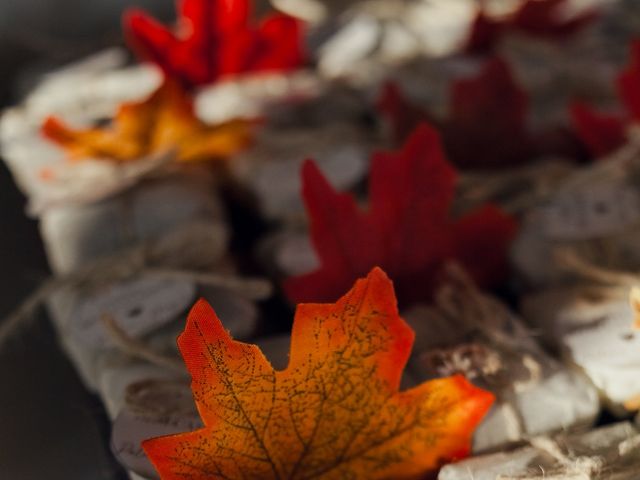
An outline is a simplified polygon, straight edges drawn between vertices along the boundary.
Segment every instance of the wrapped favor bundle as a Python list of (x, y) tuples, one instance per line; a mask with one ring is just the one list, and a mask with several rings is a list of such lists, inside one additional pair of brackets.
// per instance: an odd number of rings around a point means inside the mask
[(622, 422), (580, 434), (563, 434), (553, 437), (536, 437), (531, 440), (531, 445), (516, 450), (477, 457), (454, 464), (449, 465), (442, 469), (438, 477), (439, 480), (464, 480), (470, 478), (478, 480), (555, 479), (560, 480), (583, 479), (631, 480), (637, 477), (640, 461), (638, 453), (639, 431), (630, 423)]
[(576, 170), (559, 181), (554, 191), (548, 193), (525, 213), (522, 229), (513, 249), (513, 261), (524, 282), (533, 287), (571, 282), (571, 277), (561, 263), (544, 261), (560, 250), (567, 250), (589, 262), (604, 268), (616, 270), (629, 270), (638, 264), (638, 252), (636, 247), (638, 232), (638, 193), (636, 174), (639, 159), (636, 140), (632, 139), (627, 145), (596, 164)]
[[(225, 162), (249, 145), (257, 127), (258, 109), (289, 93), (292, 87), (279, 95), (268, 97), (269, 87), (246, 97), (247, 109), (243, 119), (223, 107), (209, 116), (207, 102), (197, 100), (192, 85), (179, 75), (147, 65), (128, 66), (123, 52), (109, 51), (48, 75), (22, 103), (4, 113), (0, 128), (3, 156), (27, 199), (29, 213), (39, 220), (42, 237), (55, 278), (43, 286), (18, 313), (28, 312), (37, 301), (45, 298), (62, 344), (87, 387), (101, 396), (109, 415), (114, 419), (124, 407), (129, 385), (147, 381), (173, 381), (185, 378), (184, 366), (178, 365), (175, 339), (185, 314), (197, 298), (205, 298), (228, 318), (227, 327), (237, 339), (253, 336), (260, 316), (255, 302), (268, 298), (272, 289), (266, 280), (242, 278), (228, 249), (232, 233), (218, 189), (229, 178)], [(265, 66), (251, 64), (232, 67), (225, 75), (263, 70), (279, 72), (298, 65), (299, 57)], [(293, 41), (297, 41), (297, 22), (290, 23)], [(245, 79), (238, 88), (247, 90), (251, 82)], [(214, 75), (205, 81), (214, 84), (220, 80)]]
[(567, 368), (544, 351), (537, 343), (530, 329), (500, 301), (478, 291), (458, 268), (451, 266), (449, 279), (441, 288), (434, 305), (421, 305), (414, 307), (404, 315), (416, 332), (416, 343), (409, 371), (418, 379), (436, 378), (462, 372), (477, 385), (494, 393), (496, 397), (496, 403), (476, 432), (474, 439), (474, 451), (490, 450), (531, 437), (561, 431), (580, 430), (593, 424), (599, 412), (599, 400), (595, 388), (579, 368)]
[[(164, 126), (154, 103), (170, 112), (184, 99), (172, 100), (152, 92), (160, 87), (161, 79), (154, 70), (144, 67), (114, 68), (114, 62), (124, 60), (115, 52), (111, 52), (50, 75), (21, 105), (4, 113), (1, 127), (3, 156), (29, 201), (28, 211), (39, 218), (43, 237), (52, 268), (58, 274), (68, 273), (94, 259), (169, 231), (189, 222), (205, 222), (224, 230), (224, 212), (215, 191), (213, 175), (200, 165), (187, 165), (183, 168), (173, 168), (179, 155), (171, 141), (162, 146), (162, 128), (171, 129), (169, 121)], [(115, 116), (113, 132), (88, 131), (93, 125)], [(134, 133), (158, 136), (157, 145), (147, 148)], [(158, 209), (157, 205), (167, 203), (172, 208)], [(76, 132), (62, 123), (75, 125)], [(82, 87), (78, 90), (72, 88), (77, 83)], [(133, 83), (137, 90), (128, 87)]]
[(230, 166), (231, 174), (237, 183), (251, 193), (258, 209), (265, 218), (281, 222), (285, 226), (295, 225), (303, 219), (303, 205), (300, 198), (301, 172), (304, 161), (309, 158), (316, 159), (319, 168), (343, 190), (353, 190), (367, 176), (369, 154), (381, 141), (376, 131), (371, 128), (367, 121), (371, 108), (364, 94), (354, 89), (327, 82), (316, 94), (305, 100), (276, 105), (266, 109), (265, 114), (268, 124), (258, 134), (252, 147), (240, 153)]
[[(635, 311), (629, 301), (629, 283), (622, 282), (615, 284), (599, 282), (584, 283), (580, 285), (545, 290), (525, 296), (523, 300), (523, 313), (543, 334), (545, 341), (561, 354), (565, 361), (584, 372), (598, 390), (606, 405), (614, 414), (623, 417), (638, 409), (640, 387), (637, 382), (640, 365), (638, 361), (638, 335), (634, 328)], [(632, 280), (634, 276), (628, 275), (628, 280)]]

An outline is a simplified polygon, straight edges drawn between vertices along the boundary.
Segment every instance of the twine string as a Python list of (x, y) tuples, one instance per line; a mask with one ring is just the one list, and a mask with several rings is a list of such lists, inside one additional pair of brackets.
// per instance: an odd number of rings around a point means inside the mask
[(0, 348), (4, 345), (13, 335), (33, 317), (34, 313), (52, 294), (64, 289), (75, 289), (85, 292), (97, 291), (106, 286), (139, 276), (154, 275), (169, 278), (189, 280), (199, 284), (223, 288), (250, 300), (261, 300), (269, 297), (272, 292), (271, 282), (262, 278), (245, 278), (213, 271), (224, 255), (226, 240), (223, 228), (212, 224), (194, 223), (185, 226), (162, 237), (148, 241), (114, 255), (99, 259), (71, 273), (51, 278), (45, 282), (30, 295), (7, 317), (0, 324)]

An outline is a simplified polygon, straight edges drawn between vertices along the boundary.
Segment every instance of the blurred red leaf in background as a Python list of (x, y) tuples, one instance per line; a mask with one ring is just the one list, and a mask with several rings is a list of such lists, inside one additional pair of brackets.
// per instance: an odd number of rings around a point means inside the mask
[(369, 211), (362, 212), (351, 195), (336, 193), (312, 161), (308, 161), (303, 168), (303, 193), (310, 221), (311, 236), (321, 264), (317, 271), (288, 279), (285, 283), (286, 294), (294, 302), (335, 301), (355, 280), (377, 265), (381, 266), (394, 281), (401, 305), (421, 300), (428, 301), (438, 283), (440, 271), (445, 261), (455, 259), (462, 263), (481, 286), (492, 286), (504, 279), (507, 272), (507, 251), (517, 229), (515, 221), (495, 206), (488, 205), (458, 218), (451, 218), (451, 208), (455, 193), (456, 173), (446, 160), (438, 133), (427, 125), (420, 125), (399, 152), (380, 152), (373, 156), (369, 184)]
[(250, 0), (179, 0), (177, 4), (178, 18), (175, 28), (167, 28), (141, 10), (132, 9), (125, 13), (124, 24), (126, 35), (132, 48), (142, 59), (155, 63), (167, 76), (181, 82), (186, 88), (212, 83), (225, 76), (249, 72), (286, 71), (299, 67), (305, 60), (301, 22), (292, 17), (278, 13), (271, 14), (255, 26), (250, 24), (251, 6)]
[(628, 66), (619, 74), (616, 81), (618, 96), (621, 101), (624, 111), (619, 114), (612, 114), (599, 112), (583, 102), (577, 101), (570, 106), (570, 113), (574, 129), (595, 158), (599, 158), (621, 147), (626, 142), (628, 126), (640, 122), (640, 40), (636, 40), (631, 45), (631, 59)]

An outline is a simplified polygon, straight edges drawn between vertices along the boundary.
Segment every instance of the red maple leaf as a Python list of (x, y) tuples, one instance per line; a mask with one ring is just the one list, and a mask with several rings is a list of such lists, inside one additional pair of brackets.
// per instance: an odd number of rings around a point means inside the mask
[(353, 197), (335, 191), (312, 162), (308, 160), (303, 169), (303, 193), (310, 221), (310, 233), (322, 266), (318, 270), (286, 281), (284, 290), (293, 302), (333, 301), (355, 280), (377, 265), (385, 269), (394, 281), (400, 301), (405, 304), (420, 300), (429, 300), (438, 282), (438, 277), (444, 261), (454, 259), (459, 260), (482, 286), (491, 286), (502, 280), (507, 270), (507, 250), (516, 230), (515, 221), (495, 206), (489, 205), (460, 218), (452, 219), (450, 209), (454, 198), (456, 172), (446, 161), (437, 132), (427, 125), (420, 125), (399, 152), (384, 152), (373, 155), (369, 184), (370, 207), (368, 212), (360, 212)]
[[(517, 164), (532, 159), (538, 152), (526, 126), (526, 119), (528, 112), (528, 97), (525, 91), (517, 84), (506, 63), (500, 59), (495, 58), (486, 63), (477, 76), (471, 78), (456, 80), (451, 86), (448, 117), (437, 123), (442, 134), (448, 156), (459, 167), (493, 167)], [(378, 108), (389, 121), (392, 127), (395, 141), (399, 144), (405, 140), (410, 132), (421, 122), (431, 122), (433, 117), (426, 111), (414, 106), (404, 97), (397, 86), (390, 84), (385, 87), (378, 103)]]
[(503, 18), (495, 19), (488, 16), (484, 9), (480, 9), (471, 27), (471, 31), (464, 50), (470, 53), (485, 53), (493, 51), (497, 44), (504, 34), (510, 31), (521, 32), (528, 35), (551, 39), (560, 39), (571, 35), (593, 21), (598, 15), (597, 10), (590, 10), (566, 19), (562, 11), (568, 8), (568, 0), (526, 0), (511, 14)]
[(624, 143), (626, 138), (625, 127), (625, 120), (619, 115), (600, 113), (592, 109), (583, 102), (574, 102), (570, 107), (570, 114), (573, 125), (578, 135), (594, 157), (599, 158), (618, 148)]
[(632, 121), (640, 122), (640, 39), (632, 42), (630, 49), (631, 51), (631, 59), (629, 64), (620, 74), (617, 80), (618, 92), (621, 99), (630, 116)]
[(619, 115), (602, 113), (595, 110), (585, 103), (576, 101), (569, 107), (573, 126), (578, 135), (594, 157), (599, 158), (621, 147), (626, 142), (626, 132), (629, 125), (635, 123), (640, 123), (640, 40), (635, 40), (631, 46), (631, 60), (629, 64), (617, 77), (617, 87), (618, 95), (623, 105), (625, 112)]
[(250, 0), (177, 0), (177, 8), (179, 17), (175, 29), (169, 29), (138, 9), (131, 9), (124, 15), (124, 26), (129, 43), (141, 58), (154, 63), (169, 77), (177, 80), (187, 87), (191, 87), (214, 82), (225, 76), (247, 72), (284, 71), (294, 69), (301, 65), (305, 57), (303, 45), (301, 23), (292, 17), (282, 14), (273, 14), (263, 19), (259, 25), (253, 27), (249, 22), (251, 7)]

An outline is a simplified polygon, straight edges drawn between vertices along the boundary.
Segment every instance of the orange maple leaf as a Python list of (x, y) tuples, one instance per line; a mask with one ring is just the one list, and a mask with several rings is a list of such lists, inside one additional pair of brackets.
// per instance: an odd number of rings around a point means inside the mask
[(179, 162), (189, 162), (225, 158), (242, 149), (249, 143), (252, 137), (252, 122), (244, 120), (236, 120), (214, 126), (206, 125), (195, 116), (192, 103), (185, 91), (175, 83), (165, 82), (156, 91), (143, 101), (122, 104), (110, 125), (104, 127), (76, 130), (69, 127), (56, 117), (49, 117), (42, 126), (42, 131), (45, 136), (67, 150), (72, 161), (89, 158), (104, 159), (122, 162), (134, 160), (157, 153), (174, 150)]
[(403, 392), (398, 391), (403, 370), (411, 350), (414, 333), (399, 315), (392, 284), (382, 269), (374, 268), (366, 279), (358, 280), (352, 290), (334, 304), (302, 304), (298, 306), (293, 325), (289, 365), (284, 371), (275, 371), (258, 347), (232, 340), (209, 305), (201, 300), (190, 313), (185, 330), (177, 342), (191, 376), (194, 397), (205, 427), (197, 431), (147, 440), (142, 446), (164, 480), (183, 479), (354, 479), (393, 479), (420, 478), (445, 462), (465, 456), (469, 453), (471, 434), (492, 403), (493, 395), (473, 386), (460, 376), (434, 380)]

